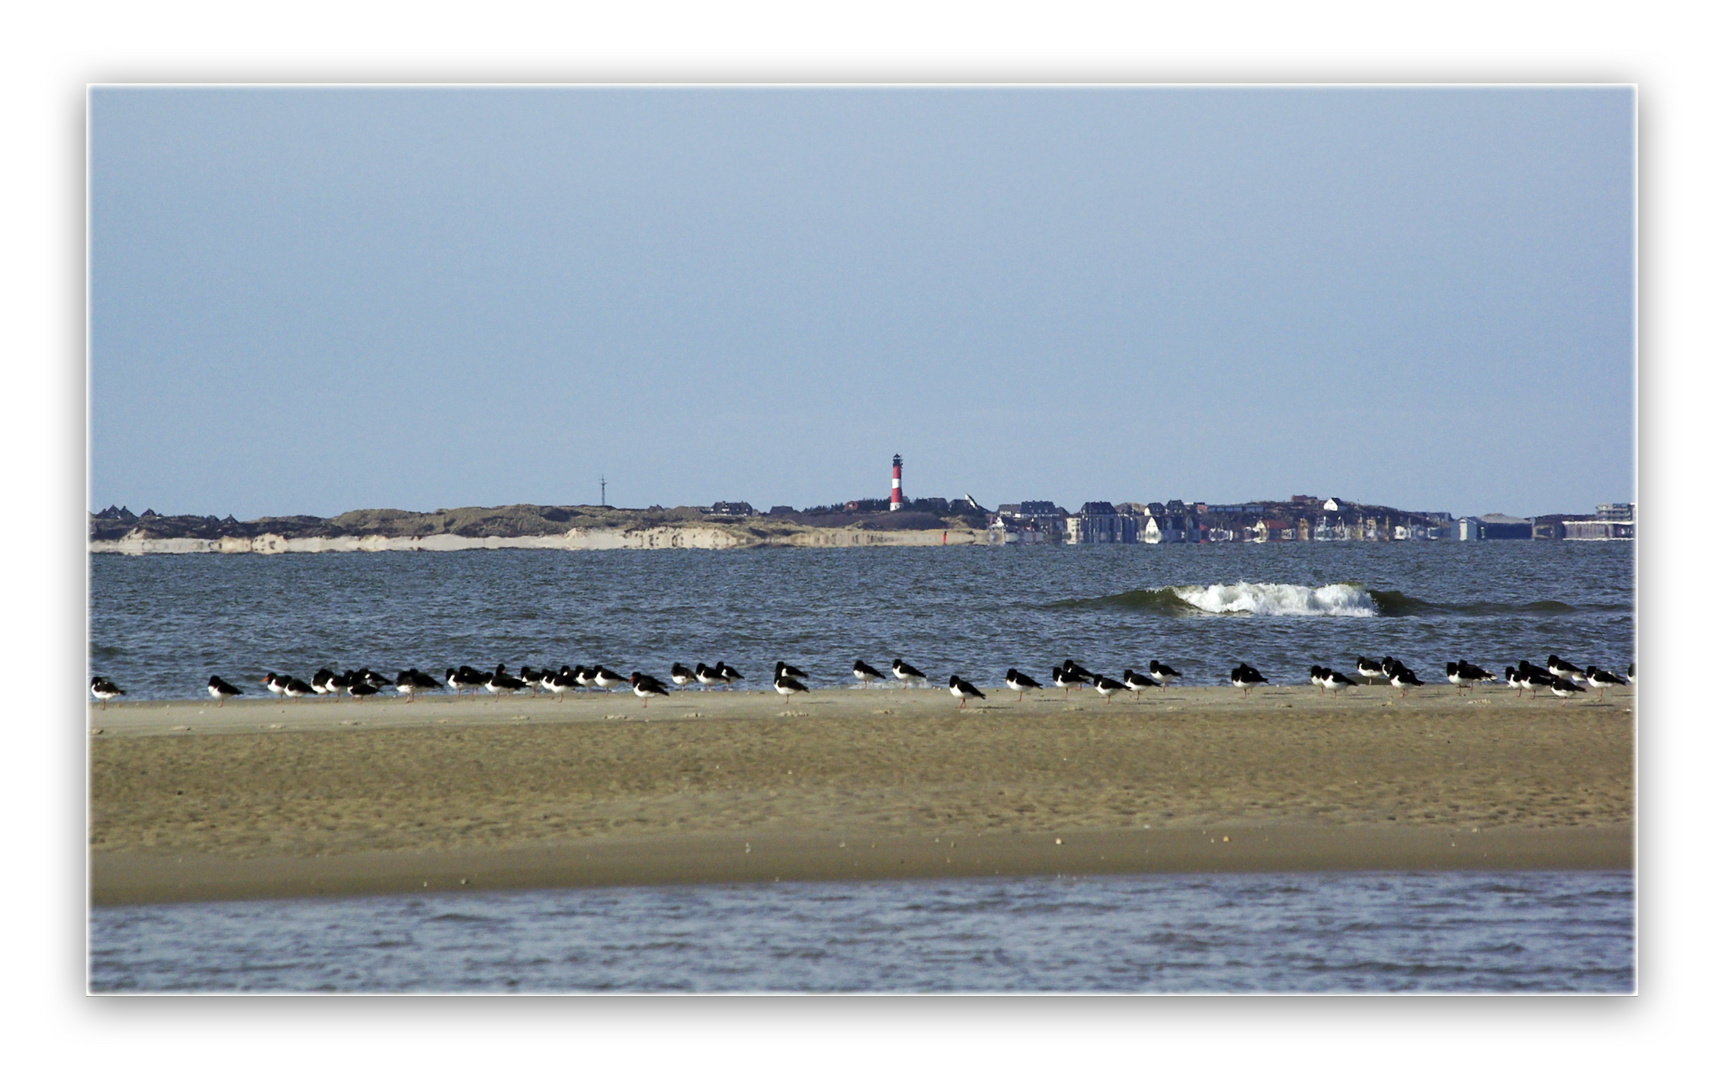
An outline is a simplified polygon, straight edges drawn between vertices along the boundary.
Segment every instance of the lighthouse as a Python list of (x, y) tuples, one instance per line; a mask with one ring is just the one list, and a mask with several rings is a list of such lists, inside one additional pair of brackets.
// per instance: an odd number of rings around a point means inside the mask
[(902, 459), (900, 455), (895, 454), (892, 460), (892, 479), (889, 509), (894, 512), (902, 509), (903, 501), (901, 485), (902, 471)]

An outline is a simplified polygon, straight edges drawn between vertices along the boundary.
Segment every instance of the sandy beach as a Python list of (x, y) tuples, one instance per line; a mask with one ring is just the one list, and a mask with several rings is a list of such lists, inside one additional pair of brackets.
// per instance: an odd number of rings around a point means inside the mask
[(1011, 874), (1237, 870), (1627, 868), (1633, 865), (1634, 717), (1629, 693), (1585, 701), (1517, 700), (1513, 690), (1427, 687), (1404, 699), (1387, 687), (1364, 687), (1335, 699), (1305, 685), (1257, 689), (1181, 688), (1104, 702), (1094, 691), (1044, 691), (1022, 700), (1001, 688), (961, 711), (946, 690), (824, 689), (787, 703), (767, 692), (681, 692), (642, 704), (630, 694), (353, 702), (149, 702), (90, 709), (89, 841), (93, 903), (543, 886)]

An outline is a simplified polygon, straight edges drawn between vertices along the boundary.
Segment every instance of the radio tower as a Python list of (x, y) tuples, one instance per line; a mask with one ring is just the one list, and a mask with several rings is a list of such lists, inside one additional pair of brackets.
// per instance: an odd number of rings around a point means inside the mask
[(900, 455), (895, 454), (892, 461), (892, 483), (889, 510), (896, 511), (902, 509), (903, 502), (901, 486), (902, 468), (902, 459)]

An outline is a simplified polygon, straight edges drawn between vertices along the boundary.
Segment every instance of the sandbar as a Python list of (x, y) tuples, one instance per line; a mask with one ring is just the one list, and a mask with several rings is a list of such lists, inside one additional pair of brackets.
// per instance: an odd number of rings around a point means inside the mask
[(962, 710), (944, 689), (822, 689), (787, 702), (767, 691), (683, 691), (642, 704), (630, 693), (349, 701), (139, 702), (89, 710), (90, 901), (103, 904), (468, 889), (1041, 874), (1249, 871), (1631, 869), (1634, 864), (1634, 697), (1518, 700), (1513, 690), (1362, 687), (1335, 698), (1303, 685), (1241, 691), (1227, 687), (1178, 688), (1103, 701), (1094, 691), (1044, 691), (1021, 700), (1001, 688)]

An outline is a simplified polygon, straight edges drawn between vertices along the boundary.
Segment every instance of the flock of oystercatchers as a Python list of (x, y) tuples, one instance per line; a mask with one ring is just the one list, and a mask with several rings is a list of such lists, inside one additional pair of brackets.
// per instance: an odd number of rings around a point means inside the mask
[[(523, 666), (515, 676), (501, 662), (490, 673), (466, 665), (447, 669), (442, 680), (410, 667), (392, 680), (368, 668), (340, 673), (323, 667), (308, 681), (270, 672), (259, 681), (272, 696), (289, 699), (328, 696), (364, 699), (390, 687), (409, 701), (420, 692), (448, 687), (458, 696), (483, 690), (499, 697), (524, 691), (554, 693), (559, 700), (572, 691), (610, 691), (626, 684), (645, 706), (653, 696), (668, 696), (671, 690), (656, 677), (636, 671), (626, 677), (602, 665), (550, 668)], [(1594, 688), (1602, 698), (1608, 686), (1625, 686), (1635, 681), (1635, 666), (1630, 663), (1626, 679), (1590, 664), (1584, 670), (1552, 654), (1542, 670), (1525, 661), (1504, 669), (1504, 681), (1521, 695), (1544, 687), (1563, 700)], [(1120, 680), (1093, 672), (1070, 659), (1052, 669), (1051, 684), (1068, 695), (1074, 687), (1092, 686), (1108, 702), (1118, 693), (1165, 688), (1183, 674), (1153, 659), (1144, 674), (1126, 668)], [(1385, 681), (1406, 695), (1412, 688), (1425, 685), (1409, 667), (1389, 655), (1379, 661), (1359, 656), (1355, 670), (1366, 683)], [(670, 679), (680, 689), (697, 682), (705, 690), (746, 681), (743, 673), (723, 661), (716, 666), (673, 664)], [(1477, 683), (1498, 681), (1495, 674), (1461, 659), (1446, 664), (1447, 679), (1462, 693)], [(772, 689), (784, 697), (808, 692), (807, 672), (781, 661), (774, 666)], [(1359, 685), (1358, 681), (1330, 668), (1314, 664), (1309, 677), (1321, 694)], [(1229, 683), (1245, 692), (1270, 682), (1255, 668), (1243, 662), (1230, 671)], [(1007, 669), (1004, 685), (1022, 700), (1025, 693), (1042, 688), (1042, 683), (1015, 668)], [(906, 686), (929, 685), (926, 675), (900, 658), (890, 664), (891, 675)], [(953, 673), (947, 687), (963, 708), (968, 700), (987, 698), (976, 686)], [(90, 693), (103, 704), (126, 692), (106, 677), (91, 679)], [(243, 691), (218, 676), (210, 676), (206, 692), (220, 704)], [(855, 661), (851, 674), (865, 687), (886, 676), (863, 660)]]

